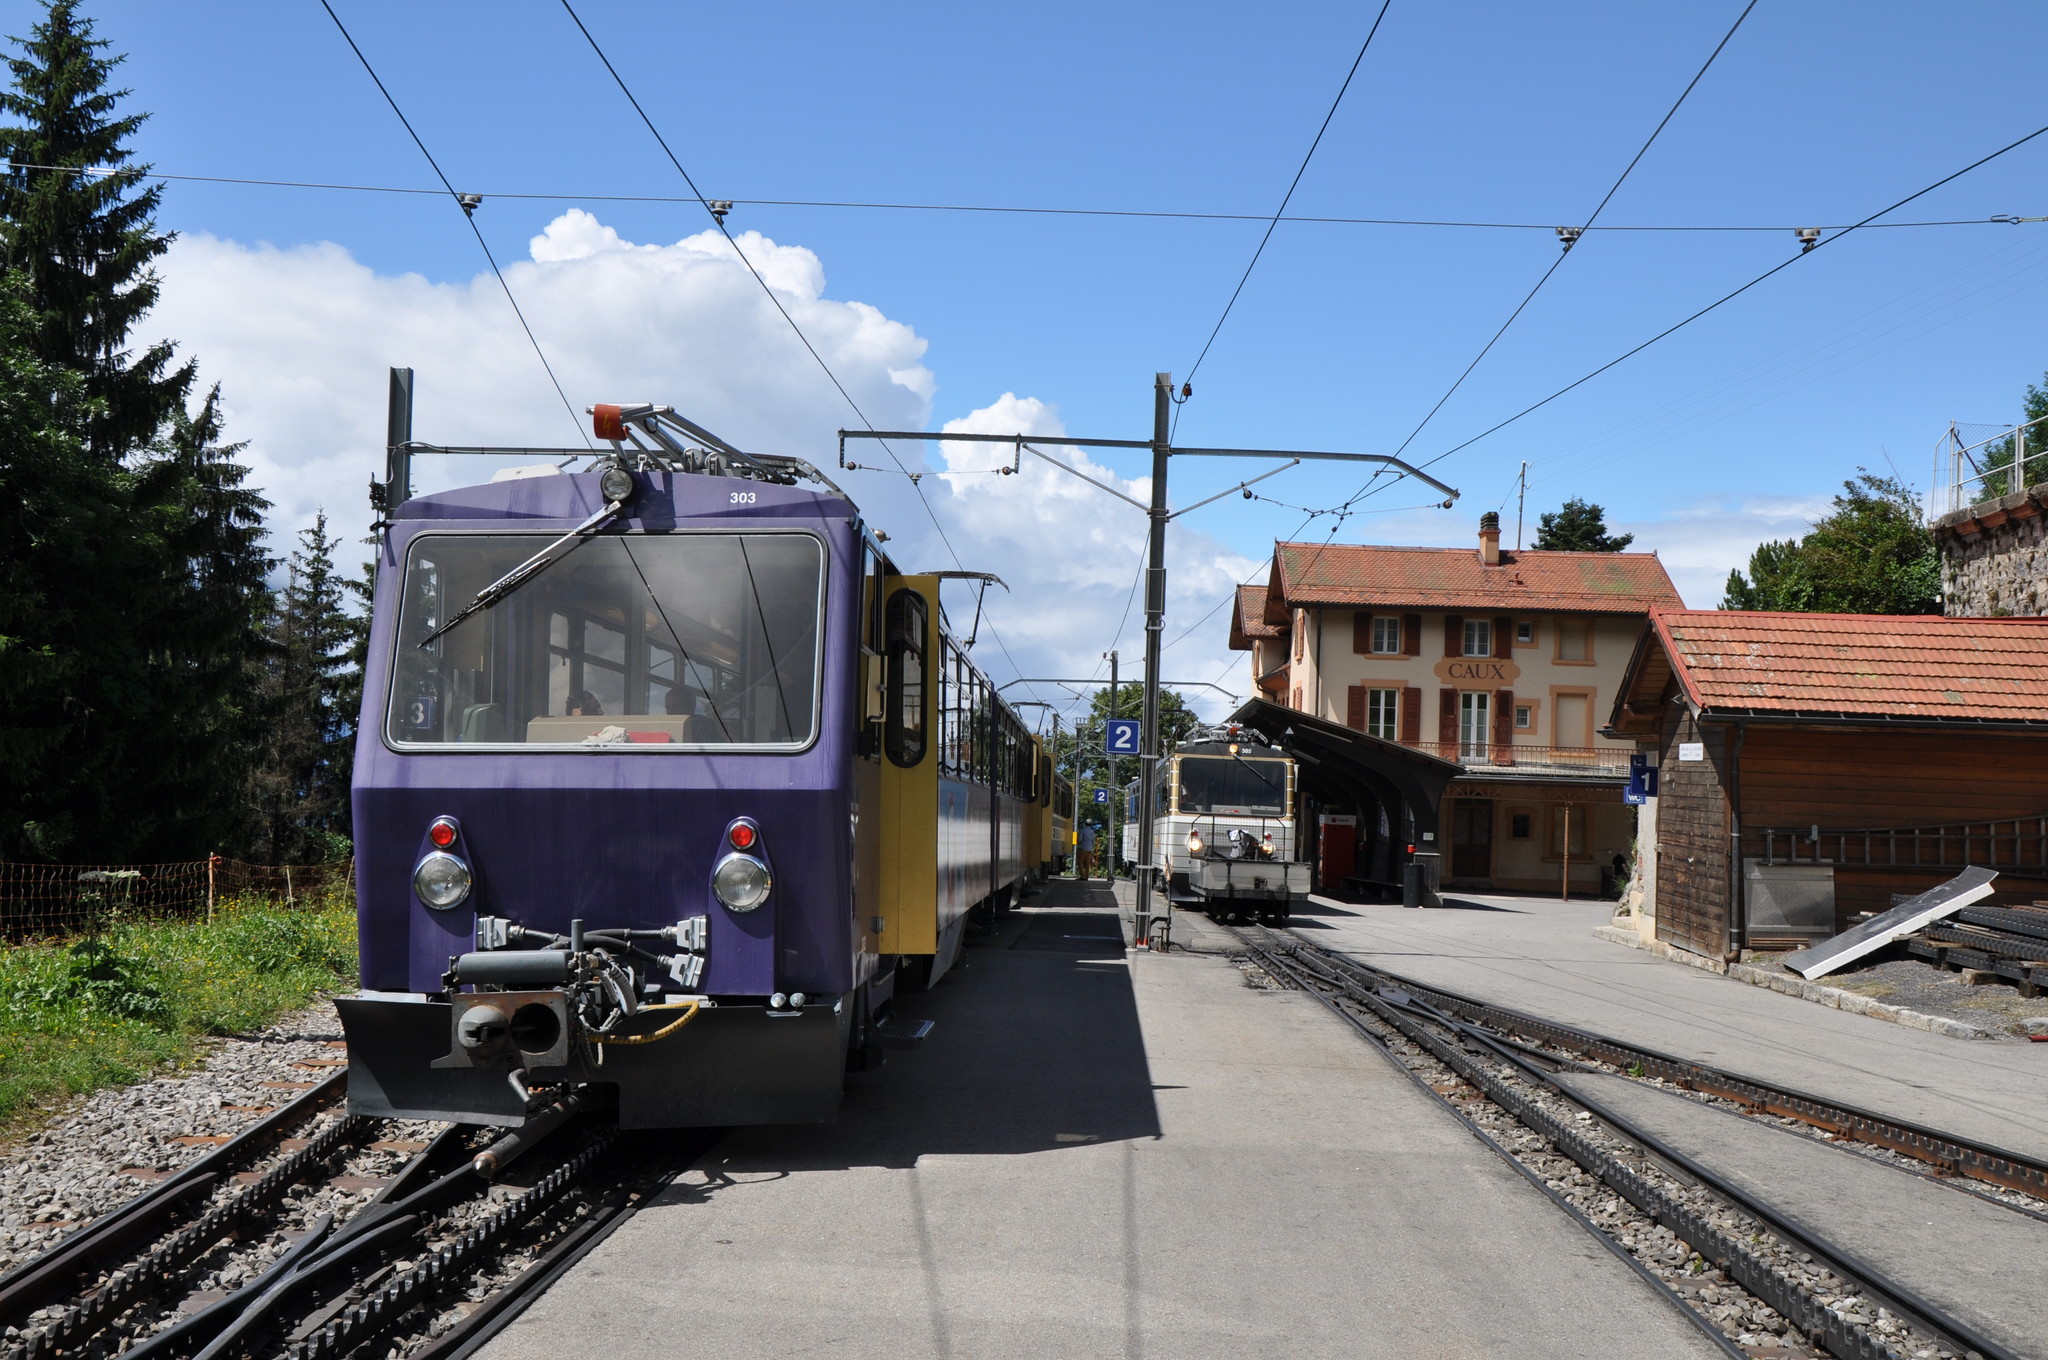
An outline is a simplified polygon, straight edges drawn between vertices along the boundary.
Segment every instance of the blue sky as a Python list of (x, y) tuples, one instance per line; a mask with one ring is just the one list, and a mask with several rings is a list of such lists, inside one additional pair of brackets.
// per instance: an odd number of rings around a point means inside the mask
[[(682, 6), (583, 0), (578, 7), (705, 192), (713, 196), (1266, 213), (1278, 204), (1377, 6)], [(1178, 431), (1183, 442), (1391, 452), (1559, 252), (1548, 226), (1582, 221), (1733, 21), (1740, 4), (1540, 6), (1395, 0), (1289, 210), (1296, 215), (1532, 222), (1537, 231), (1282, 223), (1204, 365)], [(2048, 224), (1869, 229), (1813, 253), (1733, 305), (1431, 470), (1465, 492), (1456, 509), (1353, 517), (1340, 540), (1464, 544), (1530, 461), (1530, 517), (1574, 494), (1597, 501), (1664, 557), (1692, 604), (1712, 605), (1719, 580), (1761, 536), (1792, 533), (1857, 466), (1892, 467), (1924, 489), (1934, 443), (1950, 420), (2009, 420), (2048, 362), (2038, 323), (2048, 271)], [(1762, 1), (1605, 212), (1609, 226), (1769, 225), (1776, 231), (1591, 233), (1407, 454), (1432, 458), (1797, 251), (1790, 226), (1848, 224), (2040, 126), (2030, 55), (2048, 46), (2048, 7)], [(731, 224), (816, 256), (825, 304), (862, 303), (923, 341), (921, 377), (885, 408), (941, 425), (1015, 397), (1071, 435), (1145, 436), (1153, 371), (1186, 375), (1264, 228), (1259, 224), (742, 205)], [(170, 183), (162, 225), (241, 253), (168, 260), (165, 323), (220, 380), (289, 520), (320, 504), (348, 522), (375, 457), (350, 433), (319, 447), (317, 400), (295, 418), (278, 407), (296, 389), (375, 411), (378, 391), (343, 388), (318, 343), (245, 342), (238, 322), (332, 273), (366, 289), (362, 311), (333, 313), (359, 365), (378, 357), (378, 316), (410, 273), (491, 319), (476, 243), (445, 198)], [(626, 242), (671, 245), (707, 225), (694, 205), (513, 200), (499, 193), (679, 194), (685, 189), (556, 3), (333, 3), (458, 187), (490, 194), (477, 219), (503, 262), (529, 260), (529, 240), (579, 205)], [(101, 0), (89, 5), (149, 120), (137, 150), (165, 173), (431, 186), (433, 178), (316, 2), (244, 6)], [(1048, 572), (1021, 541), (993, 553), (1013, 592), (992, 605), (1019, 667), (1067, 673), (1111, 644), (1141, 529), (1104, 511), (1066, 541), (1057, 515), (1038, 527), (1088, 566)], [(799, 349), (712, 303), (664, 316), (747, 356), (706, 393), (704, 370), (636, 374), (665, 391), (601, 392), (602, 362), (570, 397), (720, 401), (740, 436), (803, 442), (829, 458), (832, 428), (854, 422)], [(409, 320), (383, 360), (421, 367), (423, 437), (513, 437), (483, 411), (494, 379), (535, 426), (538, 363), (504, 348), (460, 403), (433, 404), (437, 376), (477, 346)], [(1176, 550), (1191, 588), (1255, 566), (1301, 514), (1232, 497), (1193, 517)], [(2047, 136), (1903, 210), (1908, 221), (2048, 214)], [(548, 310), (536, 329), (552, 357), (603, 352), (606, 319), (595, 296), (590, 316)], [(1334, 505), (1359, 483), (1348, 469), (1309, 467), (1260, 486), (1297, 507)], [(972, 503), (995, 479), (928, 481), (965, 559), (979, 546)], [(1175, 467), (1177, 504), (1264, 469), (1188, 461)], [(1220, 613), (1166, 667), (1212, 674), (1226, 664)], [(852, 487), (911, 536), (921, 532), (900, 477)], [(262, 272), (261, 244), (290, 253), (292, 283)], [(524, 437), (555, 441), (570, 433), (559, 408)], [(777, 404), (804, 417), (749, 428), (750, 410)], [(1169, 638), (1208, 606), (1176, 594)], [(1365, 504), (1376, 511), (1426, 499), (1399, 485)], [(37, 8), (9, 0), (7, 32), (22, 33)], [(1104, 467), (1136, 480), (1141, 460), (1107, 456)], [(1142, 645), (1134, 616), (1120, 635), (1127, 656)], [(752, 375), (775, 375), (749, 408)]]

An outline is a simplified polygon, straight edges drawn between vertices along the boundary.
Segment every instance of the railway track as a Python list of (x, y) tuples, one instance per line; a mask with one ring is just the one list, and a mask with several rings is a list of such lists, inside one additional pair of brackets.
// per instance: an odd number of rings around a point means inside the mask
[(1875, 1267), (1846, 1245), (1826, 1240), (1760, 1196), (1701, 1165), (1599, 1098), (1567, 1084), (1575, 1074), (1617, 1077), (1676, 1088), (1699, 1100), (1799, 1125), (1830, 1141), (1919, 1171), (2048, 1223), (2048, 1164), (1946, 1133), (1723, 1071), (1436, 988), (1324, 950), (1294, 936), (1255, 926), (1232, 928), (1247, 962), (1283, 986), (1307, 991), (1344, 1020), (1697, 1324), (1727, 1354), (1750, 1358), (1828, 1355), (1853, 1360), (1929, 1355), (1996, 1359), (2043, 1352), (2017, 1348)]
[(0, 1279), (0, 1360), (258, 1360), (343, 1360), (356, 1354), (458, 1360), (515, 1317), (519, 1309), (708, 1146), (711, 1136), (660, 1146), (621, 1133), (579, 1092), (547, 1104), (515, 1131), (425, 1125), (347, 1115), (344, 1106), (346, 1073), (338, 1071), (235, 1137)]

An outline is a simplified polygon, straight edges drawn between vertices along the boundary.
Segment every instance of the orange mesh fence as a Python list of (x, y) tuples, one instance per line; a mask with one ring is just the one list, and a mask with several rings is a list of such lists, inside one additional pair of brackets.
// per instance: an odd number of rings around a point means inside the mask
[(286, 906), (329, 900), (334, 893), (353, 891), (353, 860), (305, 866), (259, 866), (216, 857), (210, 860), (155, 865), (82, 865), (0, 864), (0, 939), (13, 940), (91, 935), (121, 921), (202, 917), (226, 903), (255, 898)]

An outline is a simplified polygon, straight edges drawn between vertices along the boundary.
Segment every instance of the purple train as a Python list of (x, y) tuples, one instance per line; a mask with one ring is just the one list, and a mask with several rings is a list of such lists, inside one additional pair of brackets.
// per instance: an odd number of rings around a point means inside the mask
[(899, 574), (851, 501), (806, 462), (744, 453), (664, 407), (598, 407), (592, 413), (612, 451), (589, 473), (516, 477), (410, 500), (392, 510), (379, 556), (355, 779), (362, 990), (337, 1002), (348, 1038), (352, 1111), (511, 1126), (572, 1089), (603, 1088), (626, 1128), (820, 1121), (834, 1117), (845, 1071), (870, 1061), (896, 989), (928, 986), (957, 959), (969, 920), (1005, 910), (1043, 864), (1027, 831), (1052, 803), (1051, 760), (943, 628), (936, 577)]

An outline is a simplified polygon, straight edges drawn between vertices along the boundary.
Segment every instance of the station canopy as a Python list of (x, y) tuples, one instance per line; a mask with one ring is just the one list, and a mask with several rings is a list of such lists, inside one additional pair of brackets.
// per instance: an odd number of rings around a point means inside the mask
[(1436, 835), (1439, 806), (1447, 786), (1462, 770), (1458, 764), (1270, 701), (1252, 698), (1231, 715), (1230, 722), (1262, 733), (1277, 747), (1301, 761), (1298, 777), (1301, 786), (1326, 807), (1366, 807), (1378, 804), (1393, 812), (1406, 806), (1417, 835)]

